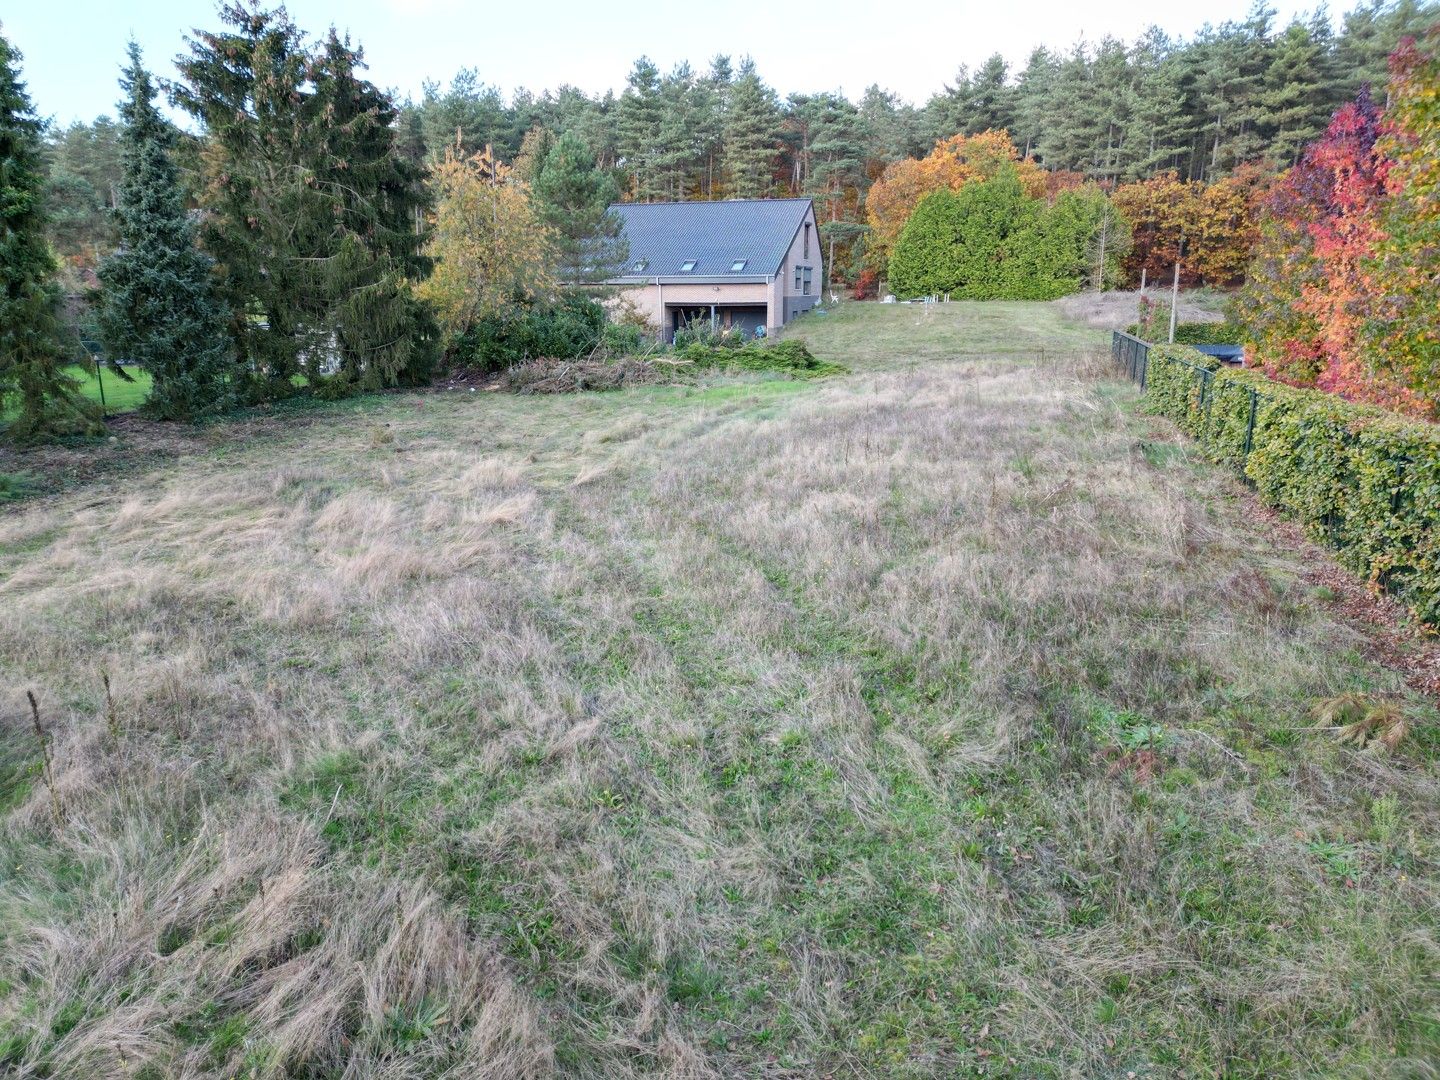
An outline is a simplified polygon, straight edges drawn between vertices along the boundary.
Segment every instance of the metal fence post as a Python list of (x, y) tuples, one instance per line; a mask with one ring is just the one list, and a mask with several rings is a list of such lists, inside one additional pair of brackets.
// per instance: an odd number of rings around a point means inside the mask
[(1243, 458), (1247, 459), (1253, 448), (1253, 435), (1257, 412), (1258, 394), (1252, 387), (1249, 391), (1249, 405), (1247, 425), (1244, 442)]

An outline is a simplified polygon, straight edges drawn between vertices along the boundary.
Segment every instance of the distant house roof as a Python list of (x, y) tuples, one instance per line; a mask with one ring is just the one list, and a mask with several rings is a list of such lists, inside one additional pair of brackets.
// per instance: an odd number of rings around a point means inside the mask
[(781, 199), (664, 203), (621, 203), (610, 207), (621, 220), (630, 251), (619, 281), (647, 281), (655, 279), (733, 280), (760, 279), (779, 273), (787, 250), (811, 207), (810, 199)]

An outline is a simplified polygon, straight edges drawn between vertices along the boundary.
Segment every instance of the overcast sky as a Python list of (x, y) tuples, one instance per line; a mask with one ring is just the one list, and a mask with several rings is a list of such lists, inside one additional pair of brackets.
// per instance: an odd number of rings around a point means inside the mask
[[(484, 80), (508, 92), (520, 85), (538, 91), (568, 82), (589, 92), (620, 91), (633, 60), (645, 53), (665, 71), (685, 59), (702, 71), (715, 53), (754, 56), (761, 75), (781, 92), (839, 90), (856, 99), (872, 81), (919, 104), (952, 78), (960, 64), (975, 66), (996, 50), (1019, 64), (1035, 44), (1065, 49), (1082, 35), (1093, 41), (1108, 34), (1130, 40), (1152, 22), (1177, 35), (1191, 36), (1204, 22), (1243, 18), (1252, 0), (1210, 0), (1205, 5), (1165, 4), (1134, 0), (1087, 3), (1070, 0), (860, 2), (671, 5), (569, 0), (498, 4), (460, 0), (292, 0), (286, 5), (299, 26), (316, 35), (333, 23), (365, 47), (371, 78), (382, 86), (418, 96), (423, 79), (447, 80), (459, 67), (474, 66)], [(193, 26), (218, 27), (214, 4), (203, 0), (6, 0), (2, 31), (24, 55), (24, 76), (38, 111), (63, 123), (113, 112), (125, 42), (134, 35), (153, 70), (166, 77), (173, 75), (172, 61)], [(1311, 6), (1276, 1), (1279, 22)]]

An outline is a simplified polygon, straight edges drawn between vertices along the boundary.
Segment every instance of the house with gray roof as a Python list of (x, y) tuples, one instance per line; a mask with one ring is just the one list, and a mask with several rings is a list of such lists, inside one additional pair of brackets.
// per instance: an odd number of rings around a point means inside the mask
[(823, 280), (821, 253), (813, 202), (808, 199), (700, 201), (696, 202), (615, 204), (610, 208), (621, 220), (629, 254), (623, 274), (607, 283), (621, 287), (620, 295), (646, 317), (663, 341), (672, 340), (677, 329), (697, 319), (752, 335), (775, 333), (791, 319), (818, 303)]

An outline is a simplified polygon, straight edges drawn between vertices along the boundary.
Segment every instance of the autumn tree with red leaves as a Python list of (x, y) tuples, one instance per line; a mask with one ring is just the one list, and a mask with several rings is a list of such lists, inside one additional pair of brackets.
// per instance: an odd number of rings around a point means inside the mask
[(1391, 161), (1377, 144), (1382, 132), (1381, 112), (1364, 89), (1355, 100), (1338, 111), (1323, 136), (1308, 148), (1297, 165), (1283, 175), (1265, 202), (1260, 234), (1246, 286), (1237, 300), (1236, 313), (1248, 330), (1252, 360), (1276, 378), (1416, 414), (1426, 414), (1431, 408), (1387, 368), (1370, 360), (1362, 346), (1362, 332), (1378, 313), (1372, 261), (1382, 239), (1381, 219)]

